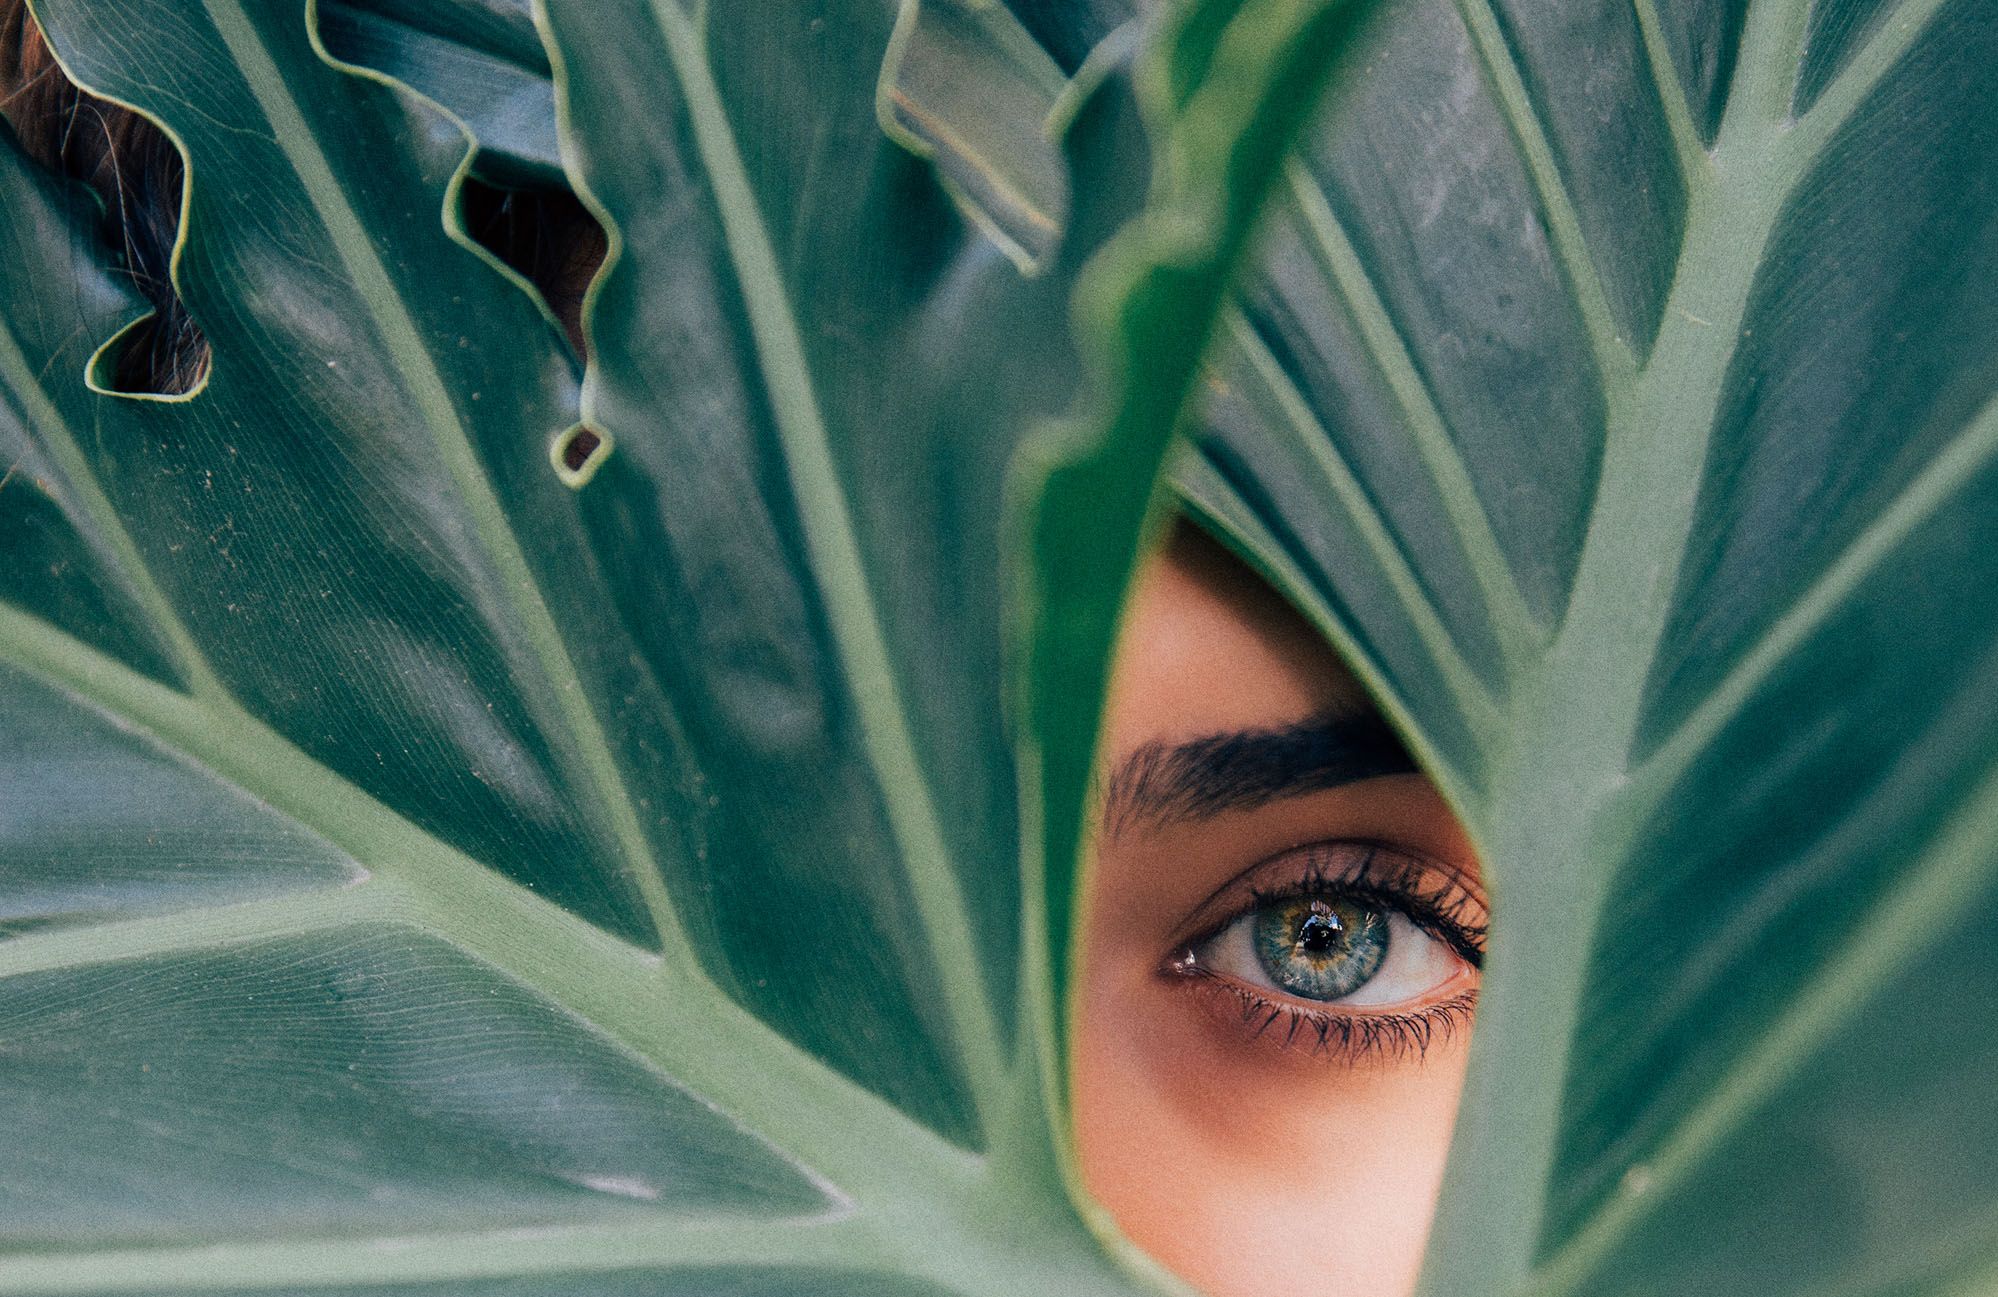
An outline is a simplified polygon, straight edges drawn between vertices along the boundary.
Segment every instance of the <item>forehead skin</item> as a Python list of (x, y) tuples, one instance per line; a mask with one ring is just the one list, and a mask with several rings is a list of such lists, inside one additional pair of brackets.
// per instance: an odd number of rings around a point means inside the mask
[[(1208, 1293), (1224, 1297), (1281, 1291), (1395, 1297), (1412, 1289), (1453, 1125), (1469, 1033), (1433, 1044), (1419, 1059), (1352, 1061), (1277, 1049), (1248, 1039), (1237, 1010), (1217, 1010), (1215, 997), (1161, 973), (1202, 904), (1245, 870), (1303, 843), (1342, 839), (1386, 841), (1474, 870), (1472, 849), (1432, 786), (1420, 775), (1396, 775), (1311, 793), (1200, 823), (1129, 833), (1095, 843), (1088, 888), (1071, 1073), (1078, 1154), (1086, 1187), (1132, 1241)], [(1134, 589), (1112, 675), (1102, 759), (1110, 769), (1143, 744), (1294, 724), (1307, 718), (1371, 707), (1364, 692), (1319, 636), (1254, 574), (1184, 526), (1147, 563)]]
[(1126, 627), (1113, 668), (1103, 748), (1113, 762), (1147, 740), (1177, 741), (1231, 729), (1273, 727), (1311, 715), (1371, 708), (1364, 690), (1320, 636), (1266, 583), (1214, 542), (1182, 523), (1138, 574), (1126, 615)]

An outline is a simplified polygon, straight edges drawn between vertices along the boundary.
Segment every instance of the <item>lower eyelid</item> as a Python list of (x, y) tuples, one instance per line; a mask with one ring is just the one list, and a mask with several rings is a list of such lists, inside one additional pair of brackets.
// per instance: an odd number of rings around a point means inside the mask
[(1345, 1010), (1335, 1006), (1312, 1006), (1280, 1000), (1227, 976), (1202, 967), (1175, 967), (1171, 973), (1189, 992), (1207, 999), (1221, 1027), (1242, 1033), (1242, 1043), (1354, 1063), (1419, 1061), (1430, 1047), (1444, 1043), (1471, 1025), (1477, 996), (1475, 973), (1470, 985), (1436, 1001), (1390, 1011)]

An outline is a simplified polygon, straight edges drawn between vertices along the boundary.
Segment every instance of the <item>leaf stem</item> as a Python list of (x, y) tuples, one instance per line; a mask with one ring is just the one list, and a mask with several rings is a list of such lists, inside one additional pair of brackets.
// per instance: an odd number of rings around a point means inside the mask
[[(1454, 1182), (1432, 1232), (1430, 1291), (1510, 1291), (1531, 1273), (1562, 1124), (1563, 1088), (1552, 1082), (1520, 1092), (1497, 1093), (1479, 1078), (1567, 1075), (1605, 901), (1619, 882), (1599, 862), (1625, 858), (1653, 793), (1627, 776), (1646, 689), (1682, 573), (1722, 394), (1720, 382), (1735, 354), (1757, 269), (1796, 173), (1777, 165), (1782, 128), (1733, 112), (1724, 128), (1715, 185), (1691, 191), (1686, 238), (1656, 341), (1628, 400), (1612, 406), (1601, 471), (1567, 615), (1547, 655), (1516, 689), (1507, 738), (1516, 757), (1493, 775), (1489, 800), (1510, 812), (1487, 847), (1493, 860), (1514, 864), (1495, 881), (1493, 904), (1512, 915), (1492, 951), (1472, 1073), (1451, 1161)], [(1667, 426), (1699, 430), (1698, 435), (1661, 440), (1654, 429)]]

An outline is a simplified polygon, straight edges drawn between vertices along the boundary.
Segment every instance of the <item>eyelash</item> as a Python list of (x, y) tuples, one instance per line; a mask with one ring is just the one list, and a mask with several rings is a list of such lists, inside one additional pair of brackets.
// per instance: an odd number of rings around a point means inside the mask
[[(1192, 952), (1233, 922), (1262, 907), (1304, 895), (1339, 895), (1400, 913), (1425, 933), (1443, 942), (1475, 970), (1481, 969), (1488, 924), (1471, 916), (1483, 914), (1483, 904), (1464, 888), (1442, 880), (1439, 867), (1422, 865), (1378, 843), (1341, 841), (1301, 847), (1256, 867), (1251, 873), (1268, 871), (1299, 851), (1312, 853), (1305, 874), (1277, 888), (1250, 887), (1248, 897), (1175, 946), (1180, 952), (1164, 970), (1195, 988), (1233, 997), (1240, 1003), (1243, 1023), (1254, 1041), (1278, 1030), (1282, 1047), (1351, 1061), (1420, 1059), (1432, 1044), (1448, 1040), (1471, 1022), (1477, 996), (1476, 987), (1412, 1012), (1347, 1012), (1282, 1000), (1200, 964)], [(1357, 867), (1326, 870), (1326, 856), (1364, 851)], [(1382, 864), (1399, 870), (1384, 875), (1378, 871)]]
[(1314, 1055), (1357, 1062), (1377, 1057), (1387, 1061), (1420, 1060), (1434, 1043), (1446, 1042), (1473, 1020), (1476, 989), (1410, 1013), (1344, 1013), (1323, 1009), (1309, 1009), (1275, 1000), (1232, 979), (1197, 966), (1177, 974), (1204, 988), (1240, 1001), (1242, 1023), (1249, 1028), (1251, 1041), (1266, 1037), (1274, 1027), (1280, 1035), (1279, 1044), (1286, 1049), (1302, 1049)]

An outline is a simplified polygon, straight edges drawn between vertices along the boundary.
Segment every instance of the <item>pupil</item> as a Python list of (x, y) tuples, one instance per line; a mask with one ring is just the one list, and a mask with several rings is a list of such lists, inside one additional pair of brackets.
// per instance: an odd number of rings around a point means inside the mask
[(1335, 952), (1343, 944), (1344, 926), (1335, 911), (1315, 909), (1306, 917), (1300, 927), (1296, 944), (1301, 951), (1307, 954), (1321, 956)]

